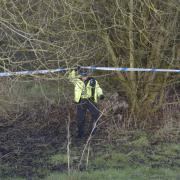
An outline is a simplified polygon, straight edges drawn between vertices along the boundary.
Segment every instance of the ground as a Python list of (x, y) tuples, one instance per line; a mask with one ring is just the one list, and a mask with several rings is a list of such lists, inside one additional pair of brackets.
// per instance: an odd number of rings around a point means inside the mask
[[(86, 136), (82, 139), (76, 139), (76, 123), (74, 119), (74, 107), (66, 108), (59, 107), (52, 105), (45, 108), (38, 105), (30, 109), (26, 108), (18, 114), (14, 114), (14, 118), (5, 119), (1, 118), (0, 123), (0, 179), (66, 179), (74, 177), (74, 179), (146, 179), (180, 179), (180, 174), (178, 170), (180, 166), (180, 146), (178, 143), (178, 139), (169, 141), (156, 138), (153, 133), (140, 130), (128, 131), (123, 131), (116, 137), (109, 137), (106, 132), (105, 125), (100, 126), (89, 142), (88, 139), (91, 128), (90, 118), (86, 123)], [(67, 123), (70, 119), (70, 146), (69, 161), (70, 167), (68, 170), (67, 141)], [(67, 174), (69, 171), (69, 177)]]

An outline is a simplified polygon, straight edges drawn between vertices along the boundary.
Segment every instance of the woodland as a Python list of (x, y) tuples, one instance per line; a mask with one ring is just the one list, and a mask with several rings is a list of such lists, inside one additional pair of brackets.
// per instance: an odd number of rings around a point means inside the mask
[[(81, 141), (77, 141), (76, 136), (75, 104), (73, 102), (73, 86), (67, 78), (67, 72), (54, 73), (26, 76), (20, 75), (8, 77), (0, 77), (0, 179), (66, 179), (75, 177), (77, 179), (156, 179), (178, 179), (180, 175), (178, 171), (180, 164), (180, 112), (180, 74), (167, 72), (143, 72), (93, 71), (92, 75), (97, 79), (103, 90), (105, 97), (104, 101), (98, 101), (101, 117), (97, 125), (97, 131), (96, 135), (91, 134), (91, 121), (90, 114), (87, 114), (86, 131), (86, 137)], [(180, 69), (180, 0), (49, 0), (0, 0), (0, 72), (32, 71), (65, 68), (73, 68), (79, 65), (86, 66), (143, 68)]]

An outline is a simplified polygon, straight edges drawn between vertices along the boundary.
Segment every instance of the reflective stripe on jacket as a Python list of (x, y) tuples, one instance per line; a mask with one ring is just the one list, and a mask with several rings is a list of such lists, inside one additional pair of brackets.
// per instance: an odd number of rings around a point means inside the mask
[[(80, 79), (80, 75), (79, 75), (74, 71), (76, 70), (74, 70), (69, 73), (68, 78), (74, 85), (75, 86), (74, 91), (74, 100), (75, 102), (79, 102), (80, 98), (87, 98), (87, 99), (92, 97), (92, 88), (94, 87), (90, 86), (90, 81), (88, 82), (86, 86), (85, 85), (85, 83)], [(99, 95), (103, 95), (102, 89), (100, 88), (99, 83), (95, 80), (96, 82), (94, 94), (94, 102), (97, 103)], [(85, 87), (87, 89), (85, 89), (86, 93), (85, 95), (82, 95), (82, 92)]]

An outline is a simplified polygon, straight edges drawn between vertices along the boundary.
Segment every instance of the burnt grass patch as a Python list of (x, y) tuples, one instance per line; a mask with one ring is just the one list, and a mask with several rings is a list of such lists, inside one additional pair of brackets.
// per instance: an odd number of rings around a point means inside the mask
[[(53, 169), (52, 165), (48, 163), (49, 156), (59, 151), (64, 151), (67, 142), (66, 137), (66, 123), (68, 115), (67, 108), (51, 106), (45, 108), (38, 105), (31, 109), (25, 108), (18, 114), (13, 114), (18, 117), (10, 119), (0, 119), (0, 177), (11, 176), (21, 176), (26, 177), (35, 176), (42, 177), (48, 173), (49, 169)], [(65, 170), (66, 168), (63, 164), (62, 167), (58, 167), (62, 170)]]

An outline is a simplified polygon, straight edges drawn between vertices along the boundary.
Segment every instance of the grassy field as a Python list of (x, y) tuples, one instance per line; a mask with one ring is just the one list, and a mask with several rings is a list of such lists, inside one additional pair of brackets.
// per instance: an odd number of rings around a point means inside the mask
[(65, 180), (69, 180), (67, 179), (74, 180), (85, 180), (83, 179), (90, 180), (96, 180), (100, 179), (105, 180), (150, 180), (154, 179), (163, 180), (176, 180), (180, 179), (180, 172), (178, 172), (178, 169), (166, 169), (168, 168), (162, 169), (164, 168), (156, 169), (147, 167), (135, 168), (130, 167), (128, 168), (127, 168), (119, 170), (111, 169), (98, 171), (94, 171), (79, 173), (75, 172), (70, 175), (70, 176), (63, 174), (52, 174), (44, 179), (47, 180), (59, 180), (57, 179)]
[[(180, 173), (178, 168), (171, 168), (173, 169), (165, 168), (156, 168), (158, 169), (147, 167), (128, 167), (126, 168), (117, 170), (115, 169), (99, 170), (84, 172), (73, 172), (69, 175), (68, 175), (64, 173), (53, 173), (48, 176), (45, 178), (42, 179), (44, 180), (92, 180), (140, 180), (176, 180), (180, 179)], [(23, 178), (7, 178), (3, 180), (26, 180)], [(37, 179), (39, 178), (34, 178)]]

